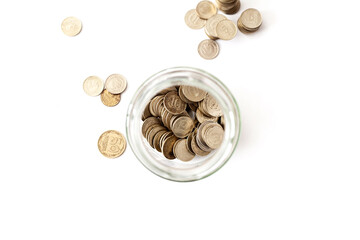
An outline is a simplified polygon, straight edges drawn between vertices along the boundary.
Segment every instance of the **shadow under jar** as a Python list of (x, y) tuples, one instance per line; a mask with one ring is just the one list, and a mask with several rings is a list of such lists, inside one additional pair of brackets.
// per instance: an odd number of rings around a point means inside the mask
[[(177, 67), (164, 70), (152, 76), (141, 85), (135, 94), (129, 105), (126, 122), (127, 137), (131, 148), (137, 158), (148, 170), (161, 177), (169, 180), (183, 182), (194, 181), (199, 180), (211, 175), (221, 168), (231, 157), (237, 145), (240, 134), (241, 125), (239, 108), (233, 96), (229, 90), (220, 80), (208, 73), (199, 69), (184, 67)], [(223, 141), (220, 147), (206, 156), (201, 157), (197, 155), (192, 161), (184, 162), (177, 159), (172, 160), (166, 159), (162, 153), (152, 148), (142, 134), (142, 115), (147, 105), (155, 95), (164, 89), (181, 85), (197, 87), (205, 91), (214, 98), (220, 106), (222, 111), (225, 124)]]

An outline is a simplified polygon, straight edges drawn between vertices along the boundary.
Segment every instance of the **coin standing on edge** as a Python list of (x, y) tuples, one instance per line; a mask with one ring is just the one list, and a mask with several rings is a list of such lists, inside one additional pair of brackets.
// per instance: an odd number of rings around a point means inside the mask
[(91, 76), (86, 79), (85, 80), (83, 84), (83, 88), (86, 94), (90, 96), (97, 96), (101, 94), (103, 92), (104, 88), (104, 83), (102, 79), (96, 76)]
[(110, 130), (105, 132), (100, 136), (100, 137), (98, 141), (98, 148), (101, 154), (108, 158), (116, 158), (122, 155), (124, 152), (126, 148), (126, 140), (124, 136), (119, 132), (114, 130)]
[(201, 57), (207, 60), (210, 60), (215, 58), (218, 56), (220, 49), (218, 43), (213, 40), (209, 39), (208, 39), (201, 41), (198, 47), (198, 52)]
[(112, 74), (106, 79), (105, 83), (105, 87), (110, 93), (115, 94), (120, 94), (126, 89), (127, 85), (127, 81), (125, 77), (119, 74)]
[(206, 23), (206, 20), (200, 18), (197, 13), (195, 9), (192, 9), (187, 12), (185, 16), (185, 21), (186, 25), (192, 29), (200, 29), (204, 27)]
[(82, 28), (82, 22), (78, 19), (74, 17), (69, 17), (65, 19), (64, 19), (61, 25), (61, 28), (64, 34), (68, 36), (75, 36), (79, 34), (81, 32)]

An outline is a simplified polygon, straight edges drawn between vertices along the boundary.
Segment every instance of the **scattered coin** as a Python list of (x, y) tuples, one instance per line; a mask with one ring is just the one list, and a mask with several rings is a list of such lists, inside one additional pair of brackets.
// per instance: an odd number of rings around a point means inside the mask
[(181, 140), (177, 140), (176, 144), (174, 144), (174, 147), (173, 152), (177, 159), (181, 160), (186, 162), (192, 160), (195, 156), (195, 154), (191, 152), (190, 152), (186, 146), (187, 144), (186, 139), (180, 139)]
[(205, 30), (205, 32), (210, 39), (214, 40), (218, 39), (218, 38), (216, 30), (217, 24), (221, 21), (227, 19), (224, 15), (218, 14), (217, 14), (213, 16), (206, 21)]
[(220, 39), (225, 40), (230, 40), (234, 38), (236, 36), (237, 32), (237, 28), (235, 24), (230, 20), (221, 20), (217, 25), (216, 29), (217, 35)]
[(204, 27), (206, 23), (206, 20), (200, 18), (197, 13), (195, 9), (192, 9), (187, 12), (185, 16), (185, 22), (187, 25), (189, 27), (193, 29), (200, 29)]
[(106, 79), (105, 83), (105, 87), (110, 93), (115, 94), (120, 94), (126, 89), (127, 85), (127, 81), (125, 77), (119, 74), (112, 74)]
[(238, 27), (240, 30), (244, 30), (249, 32), (253, 32), (258, 30), (262, 24), (262, 17), (259, 11), (255, 9), (251, 8), (249, 8), (242, 13), (238, 21)]
[(211, 2), (206, 0), (204, 1), (199, 2), (196, 8), (196, 11), (198, 15), (201, 19), (208, 19), (217, 13), (217, 9), (215, 5)]
[(61, 28), (64, 34), (68, 36), (75, 36), (79, 34), (81, 32), (82, 28), (82, 22), (78, 19), (74, 17), (69, 17), (65, 19), (64, 19), (61, 25)]
[(101, 154), (108, 158), (116, 158), (122, 155), (124, 152), (126, 148), (126, 140), (124, 136), (119, 132), (114, 130), (110, 130), (105, 132), (100, 136), (100, 137), (98, 141), (98, 148)]
[(102, 103), (106, 106), (111, 107), (118, 105), (121, 99), (121, 95), (119, 94), (113, 94), (109, 92), (105, 89), (104, 90), (101, 94), (101, 99)]
[(97, 96), (101, 94), (103, 92), (104, 88), (104, 83), (102, 79), (96, 76), (91, 76), (87, 78), (86, 78), (83, 84), (83, 88), (86, 94), (87, 94), (90, 96)]
[(218, 56), (220, 49), (218, 43), (213, 40), (209, 39), (208, 39), (201, 41), (198, 47), (198, 52), (201, 57), (205, 59), (210, 60), (215, 58)]

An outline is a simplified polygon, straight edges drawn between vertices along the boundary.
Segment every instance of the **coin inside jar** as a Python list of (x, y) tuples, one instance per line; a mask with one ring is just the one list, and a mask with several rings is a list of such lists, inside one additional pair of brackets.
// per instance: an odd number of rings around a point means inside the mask
[(146, 106), (142, 114), (143, 122), (141, 131), (149, 146), (158, 152), (161, 152), (166, 159), (172, 160), (176, 158), (185, 162), (190, 161), (197, 156), (205, 156), (220, 147), (223, 140), (224, 130), (223, 126), (218, 123), (219, 116), (223, 116), (220, 106), (215, 99), (204, 90), (197, 87), (184, 85), (164, 89), (158, 92), (150, 101)]

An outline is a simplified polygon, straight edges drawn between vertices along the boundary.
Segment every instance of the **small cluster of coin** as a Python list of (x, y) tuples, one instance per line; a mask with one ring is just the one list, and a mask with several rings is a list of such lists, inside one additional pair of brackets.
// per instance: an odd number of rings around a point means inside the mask
[(210, 39), (203, 40), (198, 47), (198, 52), (201, 57), (208, 60), (216, 58), (219, 54), (220, 48), (218, 44), (215, 40), (219, 39), (224, 40), (231, 40), (236, 36), (238, 27), (244, 33), (257, 31), (262, 23), (262, 17), (258, 10), (250, 8), (244, 11), (241, 15), (237, 23), (237, 25), (223, 15), (217, 14), (218, 8), (226, 14), (234, 14), (239, 11), (241, 4), (239, 0), (216, 0), (217, 7), (210, 1), (205, 0), (198, 3), (197, 8), (188, 11), (185, 16), (185, 22), (191, 29), (200, 29), (205, 27), (205, 33)]
[(196, 155), (203, 156), (208, 155), (211, 151), (219, 148), (223, 140), (224, 132), (224, 120), (221, 109), (216, 100), (206, 92), (196, 87), (181, 85), (183, 86), (176, 86), (165, 89), (158, 93), (147, 105), (142, 116), (143, 123), (142, 128), (142, 133), (152, 148), (162, 153), (166, 158), (171, 160), (176, 158), (182, 161), (191, 161)]
[(85, 79), (83, 84), (83, 88), (86, 94), (90, 96), (101, 96), (101, 100), (104, 105), (110, 107), (116, 106), (120, 102), (121, 98), (121, 93), (123, 93), (127, 86), (127, 81), (125, 77), (119, 74), (112, 74), (107, 78), (105, 82), (100, 78), (96, 76), (91, 76)]

